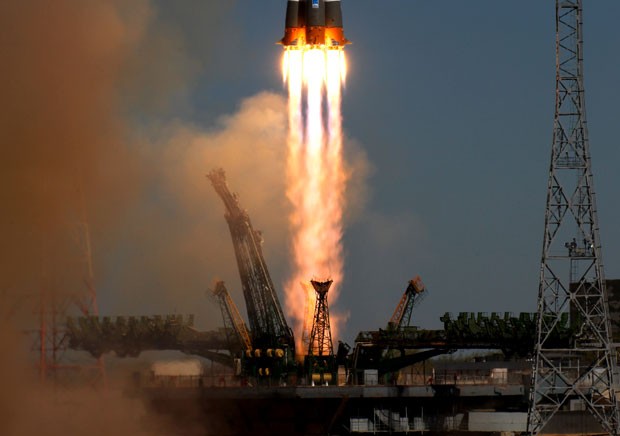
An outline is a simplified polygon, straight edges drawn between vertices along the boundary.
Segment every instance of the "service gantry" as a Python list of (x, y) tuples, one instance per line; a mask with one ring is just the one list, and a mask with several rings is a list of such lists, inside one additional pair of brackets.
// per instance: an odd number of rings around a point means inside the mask
[(236, 256), (248, 317), (253, 348), (259, 349), (280, 348), (287, 348), (294, 354), (294, 340), (292, 331), (287, 323), (262, 253), (262, 238), (260, 232), (253, 229), (249, 216), (246, 211), (240, 207), (237, 196), (229, 191), (226, 181), (224, 169), (216, 169), (207, 174), (215, 190), (223, 201), (226, 208), (225, 217), (228, 223)]
[[(583, 74), (582, 11), (582, 0), (556, 0), (556, 87), (554, 128), (546, 206), (545, 225), (538, 298), (537, 333), (528, 419), (528, 430), (532, 435), (539, 434), (558, 412), (572, 410), (577, 403), (591, 413), (607, 433), (617, 435), (619, 419), (614, 386), (615, 352), (612, 346), (610, 322), (602, 260), (586, 120)], [(574, 333), (565, 340), (557, 341), (559, 325), (567, 318)]]

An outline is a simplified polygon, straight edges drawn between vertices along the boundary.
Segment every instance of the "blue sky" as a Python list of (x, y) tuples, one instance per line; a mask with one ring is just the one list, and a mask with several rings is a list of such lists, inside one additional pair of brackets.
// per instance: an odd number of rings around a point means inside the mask
[[(410, 278), (420, 273), (430, 293), (414, 314), (415, 324), (429, 328), (440, 328), (439, 317), (445, 312), (535, 311), (553, 118), (555, 75), (554, 4), (553, 0), (501, 1), (343, 0), (345, 35), (354, 43), (346, 49), (350, 68), (343, 103), (344, 126), (348, 138), (363, 150), (372, 169), (365, 181), (367, 193), (364, 209), (348, 223), (344, 239), (346, 276), (341, 295), (332, 310), (351, 314), (341, 337), (351, 343), (357, 331), (385, 326)], [(171, 118), (205, 131), (217, 130), (222, 117), (235, 113), (243, 100), (267, 90), (284, 96), (279, 67), (281, 48), (274, 44), (282, 35), (286, 1), (231, 1), (215, 10), (203, 5), (196, 9), (177, 2), (157, 2), (157, 20), (174, 30), (192, 69), (191, 79), (180, 89), (178, 102), (159, 117)], [(620, 207), (618, 200), (620, 144), (616, 135), (620, 96), (620, 33), (616, 31), (620, 5), (616, 0), (584, 1), (585, 79), (591, 149), (607, 277), (620, 279)], [(278, 290), (287, 278), (287, 266), (277, 262), (275, 241), (282, 243), (284, 236), (265, 233), (265, 252)], [(209, 238), (226, 231), (220, 203), (212, 205), (222, 226), (204, 231)], [(114, 302), (102, 296), (104, 309), (114, 312)], [(262, 227), (250, 209), (256, 228)], [(232, 292), (243, 307), (238, 290)], [(205, 276), (216, 274), (206, 266)], [(224, 277), (235, 286), (237, 278)]]

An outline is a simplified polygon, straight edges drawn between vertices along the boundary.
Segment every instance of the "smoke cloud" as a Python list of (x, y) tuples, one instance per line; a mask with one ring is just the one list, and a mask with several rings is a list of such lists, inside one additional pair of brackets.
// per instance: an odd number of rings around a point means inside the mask
[(110, 225), (119, 210), (124, 209), (139, 189), (140, 172), (125, 139), (127, 131), (119, 106), (119, 85), (125, 62), (139, 42), (148, 14), (148, 2), (136, 1), (129, 6), (95, 0), (76, 1), (60, 0), (53, 2), (11, 2), (4, 7), (0, 20), (3, 36), (0, 41), (5, 66), (0, 73), (0, 86), (3, 102), (0, 106), (0, 141), (1, 145), (0, 197), (4, 212), (0, 217), (0, 241), (1, 287), (19, 293), (36, 292), (40, 286), (39, 280), (45, 274), (47, 282), (73, 265), (76, 244), (73, 233), (78, 222), (87, 218), (96, 226)]
[[(123, 264), (117, 266), (112, 281), (104, 286), (112, 301), (125, 300), (123, 307), (133, 313), (171, 311), (194, 314), (199, 306), (208, 312), (197, 313), (197, 321), (210, 329), (222, 324), (218, 309), (209, 306), (205, 296), (206, 289), (216, 277), (225, 280), (238, 305), (243, 309), (236, 263), (229, 231), (224, 216), (224, 206), (206, 178), (207, 172), (217, 167), (225, 168), (230, 190), (238, 193), (241, 205), (248, 210), (255, 229), (263, 231), (267, 241), (265, 248), (268, 264), (277, 275), (279, 260), (285, 259), (286, 245), (286, 199), (284, 195), (284, 177), (285, 101), (281, 95), (264, 92), (243, 101), (235, 114), (222, 117), (211, 130), (206, 131), (197, 126), (178, 121), (149, 134), (151, 143), (144, 158), (150, 169), (148, 180), (148, 194), (141, 197), (132, 208), (116, 240), (120, 242), (116, 250), (110, 251), (107, 261), (110, 265), (116, 263), (120, 251), (124, 258)], [(132, 301), (127, 301), (126, 294), (141, 296)]]
[[(126, 223), (122, 252), (127, 253), (126, 268), (116, 270), (115, 276), (120, 285), (108, 287), (111, 294), (124, 292), (125, 286), (136, 295), (150, 295), (148, 302), (137, 300), (131, 310), (136, 313), (148, 304), (154, 313), (172, 308), (181, 313), (194, 313), (197, 307), (205, 307), (205, 312), (197, 314), (197, 322), (206, 329), (221, 325), (221, 315), (204, 297), (206, 288), (217, 278), (226, 281), (230, 293), (243, 314), (245, 308), (233, 246), (224, 214), (225, 208), (205, 176), (213, 168), (221, 167), (225, 169), (230, 190), (238, 194), (240, 205), (248, 211), (254, 228), (262, 232), (264, 239), (263, 252), (284, 309), (283, 283), (290, 273), (291, 240), (288, 219), (292, 206), (286, 198), (285, 176), (287, 123), (286, 97), (272, 92), (262, 92), (242, 101), (235, 113), (221, 117), (212, 129), (206, 130), (197, 125), (177, 122), (157, 130), (150, 150), (158, 150), (149, 157), (150, 168), (158, 168), (147, 185), (151, 187), (151, 195), (142, 198), (131, 221)], [(346, 194), (345, 223), (358, 219), (363, 213), (368, 191), (366, 183), (371, 167), (363, 150), (353, 139), (345, 138), (345, 170), (349, 182)], [(345, 321), (348, 315), (346, 305), (342, 304), (332, 315), (333, 319)], [(144, 271), (157, 272), (150, 277)], [(123, 299), (120, 294), (112, 300)]]
[(88, 220), (95, 245), (121, 224), (123, 212), (143, 191), (144, 172), (139, 157), (128, 138), (131, 130), (125, 93), (136, 86), (133, 57), (144, 45), (144, 37), (154, 13), (149, 1), (57, 0), (52, 2), (30, 1), (5, 3), (0, 19), (0, 51), (3, 55), (3, 67), (0, 71), (0, 151), (0, 200), (3, 212), (0, 216), (0, 344), (3, 354), (0, 364), (0, 433), (10, 435), (111, 434), (157, 434), (153, 431), (141, 432), (144, 406), (111, 393), (106, 398), (91, 391), (73, 392), (65, 399), (39, 384), (35, 370), (34, 336), (28, 333), (37, 327), (35, 316), (40, 294), (54, 295), (58, 302), (84, 289), (83, 279), (88, 274), (82, 244), (85, 240), (78, 224)]
[[(78, 409), (52, 407), (53, 395), (37, 384), (32, 336), (21, 332), (37, 328), (36, 311), (41, 291), (61, 297), (83, 291), (87, 269), (80, 223), (89, 222), (95, 283), (101, 314), (195, 313), (199, 327), (212, 328), (222, 324), (218, 312), (205, 298), (205, 291), (215, 277), (224, 279), (240, 309), (244, 311), (235, 259), (222, 205), (205, 176), (213, 167), (225, 168), (231, 190), (239, 193), (240, 203), (248, 210), (255, 228), (265, 232), (264, 253), (278, 291), (290, 267), (287, 219), (290, 208), (285, 196), (286, 102), (282, 95), (264, 91), (241, 102), (235, 113), (224, 116), (207, 128), (182, 120), (188, 108), (187, 98), (199, 71), (210, 68), (208, 59), (194, 59), (182, 32), (150, 0), (56, 0), (52, 2), (28, 0), (6, 3), (0, 16), (0, 46), (4, 66), (0, 71), (0, 201), (3, 206), (0, 223), (0, 345), (4, 357), (0, 361), (0, 434), (15, 434), (142, 434), (146, 411), (138, 404), (82, 392), (75, 395), (84, 406)], [(354, 145), (348, 148), (352, 156), (350, 203), (360, 212), (368, 166), (365, 156)], [(221, 19), (230, 9), (230, 2), (209, 3), (207, 16), (212, 25), (202, 27), (203, 56), (208, 58), (216, 42), (213, 34), (226, 24)], [(206, 9), (206, 2), (191, 2), (179, 7), (186, 15), (194, 3)], [(105, 426), (111, 421), (118, 424), (113, 430)]]

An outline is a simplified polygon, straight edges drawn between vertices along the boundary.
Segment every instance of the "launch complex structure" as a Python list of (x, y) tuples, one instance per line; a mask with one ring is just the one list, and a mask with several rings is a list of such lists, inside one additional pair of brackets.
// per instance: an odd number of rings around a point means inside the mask
[[(149, 392), (154, 403), (175, 409), (174, 404), (199, 403), (202, 411), (222, 415), (225, 403), (239, 412), (228, 422), (245, 426), (243, 431), (229, 430), (231, 434), (276, 432), (278, 418), (267, 424), (265, 416), (280, 407), (320, 425), (290, 423), (289, 434), (327, 434), (337, 428), (348, 433), (380, 432), (383, 424), (392, 434), (419, 431), (475, 431), (477, 419), (471, 408), (492, 408), (504, 418), (515, 412), (521, 421), (485, 431), (526, 432), (533, 435), (557, 431), (558, 421), (572, 422), (570, 416), (588, 421), (588, 432), (620, 433), (616, 389), (616, 352), (612, 338), (612, 320), (608, 303), (612, 283), (604, 275), (585, 113), (583, 70), (582, 0), (556, 0), (556, 79), (555, 112), (541, 262), (537, 314), (444, 314), (442, 330), (424, 330), (410, 325), (413, 311), (427, 293), (419, 275), (410, 280), (385, 330), (359, 332), (353, 348), (341, 342), (333, 349), (328, 302), (331, 280), (311, 280), (315, 301), (308, 341), (300, 348), (286, 319), (261, 250), (262, 236), (227, 185), (224, 169), (213, 170), (207, 176), (225, 206), (225, 217), (231, 234), (247, 312), (247, 326), (222, 281), (211, 291), (221, 310), (224, 326), (217, 331), (199, 332), (193, 326), (193, 319), (179, 316), (113, 318), (92, 315), (68, 319), (66, 327), (69, 348), (88, 351), (97, 358), (113, 350), (119, 356), (135, 356), (146, 350), (177, 350), (206, 358), (229, 368), (228, 386), (210, 383), (200, 376), (188, 389), (169, 390), (171, 385), (151, 384)], [(345, 44), (339, 0), (288, 1), (285, 35), (281, 42), (287, 51), (299, 46), (320, 46), (341, 51)], [(465, 383), (462, 372), (438, 374), (428, 359), (460, 349), (500, 350), (507, 360), (489, 374), (494, 381)], [(513, 385), (503, 370), (521, 371), (518, 360), (532, 359)], [(415, 383), (400, 383), (405, 368), (416, 368)], [(451, 417), (452, 426), (428, 416), (429, 412)], [(405, 408), (415, 414), (414, 423), (409, 421)], [(261, 409), (264, 416), (241, 410)]]
[[(538, 299), (537, 334), (528, 427), (532, 434), (539, 433), (554, 415), (572, 398), (579, 398), (608, 434), (617, 435), (620, 429), (616, 391), (616, 351), (612, 343), (611, 322), (603, 267), (586, 120), (583, 67), (582, 0), (556, 0), (556, 79), (555, 114), (545, 220), (545, 226)], [(575, 331), (567, 344), (558, 347), (550, 338), (566, 312)]]

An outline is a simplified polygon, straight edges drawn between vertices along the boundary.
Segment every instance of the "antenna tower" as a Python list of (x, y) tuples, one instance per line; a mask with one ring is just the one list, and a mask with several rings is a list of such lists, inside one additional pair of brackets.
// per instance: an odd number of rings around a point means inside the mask
[[(540, 433), (556, 413), (570, 410), (571, 401), (577, 400), (593, 415), (607, 433), (617, 435), (619, 422), (614, 385), (615, 357), (611, 339), (611, 331), (602, 260), (587, 130), (583, 79), (582, 0), (556, 0), (556, 87), (554, 128), (545, 218), (545, 227), (538, 300), (537, 336), (528, 419), (528, 431), (533, 435)], [(565, 340), (557, 340), (567, 318), (570, 333)]]

